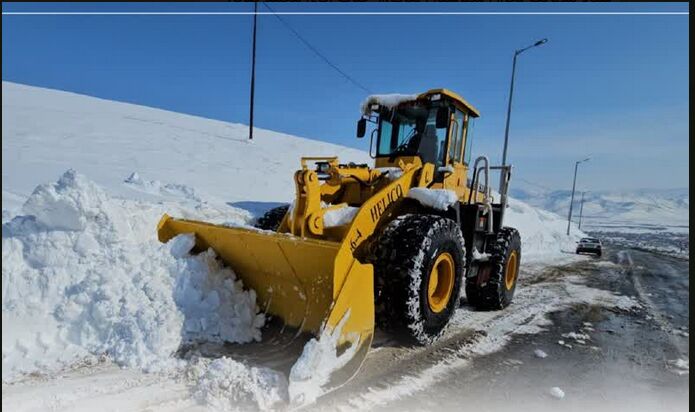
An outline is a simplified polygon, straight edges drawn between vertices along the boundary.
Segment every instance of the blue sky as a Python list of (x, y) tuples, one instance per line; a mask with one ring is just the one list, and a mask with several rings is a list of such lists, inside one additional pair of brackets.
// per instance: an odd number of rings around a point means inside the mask
[[(688, 15), (669, 15), (285, 15), (286, 20), (329, 59), (375, 93), (414, 93), (441, 86), (457, 91), (482, 111), (475, 129), (475, 154), (488, 154), (495, 163), (500, 160), (513, 51), (546, 36), (548, 44), (528, 51), (519, 57), (510, 135), (509, 159), (516, 167), (515, 176), (548, 188), (567, 188), (571, 183), (574, 161), (591, 154), (592, 160), (583, 166), (578, 185), (586, 190), (688, 187), (689, 69)], [(36, 16), (2, 15), (2, 80), (58, 89), (240, 123), (247, 123), (252, 15), (189, 16)], [(341, 77), (304, 46), (273, 15), (261, 15), (258, 24), (256, 126), (365, 149), (368, 141), (354, 139), (358, 108), (366, 93)], [(687, 11), (688, 4), (649, 3), (577, 4), (369, 4), (279, 4), (270, 4), (277, 11)], [(251, 11), (253, 4), (118, 4), (2, 4), (3, 11)]]

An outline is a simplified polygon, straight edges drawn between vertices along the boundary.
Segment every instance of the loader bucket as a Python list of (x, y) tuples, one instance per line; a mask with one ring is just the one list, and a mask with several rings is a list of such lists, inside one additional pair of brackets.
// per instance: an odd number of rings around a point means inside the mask
[(349, 247), (337, 242), (297, 237), (289, 234), (268, 232), (249, 228), (220, 226), (198, 221), (175, 219), (165, 214), (158, 224), (158, 237), (161, 242), (166, 242), (179, 234), (195, 233), (196, 243), (195, 252), (212, 248), (223, 261), (232, 269), (248, 288), (255, 290), (258, 304), (262, 311), (281, 318), (286, 325), (315, 336), (339, 332), (335, 348), (339, 354), (349, 350), (356, 353), (353, 359), (331, 377), (331, 384), (335, 385), (350, 378), (359, 368), (371, 344), (374, 328), (373, 266), (369, 264), (362, 264), (352, 256)]

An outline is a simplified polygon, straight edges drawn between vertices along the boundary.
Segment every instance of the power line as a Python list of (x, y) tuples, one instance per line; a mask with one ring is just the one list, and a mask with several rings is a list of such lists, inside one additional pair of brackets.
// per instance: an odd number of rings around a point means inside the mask
[(355, 86), (370, 94), (374, 93), (361, 84), (352, 77), (346, 73), (333, 63), (305, 39), (288, 23), (277, 14), (276, 14), (274, 10), (264, 2), (262, 4), (289, 30), (308, 48), (321, 59), (327, 64)]

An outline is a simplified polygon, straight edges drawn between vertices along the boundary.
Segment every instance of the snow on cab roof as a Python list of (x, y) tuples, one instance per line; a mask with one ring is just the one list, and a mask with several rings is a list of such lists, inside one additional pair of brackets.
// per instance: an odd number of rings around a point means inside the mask
[(454, 92), (447, 89), (432, 89), (420, 94), (400, 94), (396, 93), (390, 94), (377, 94), (368, 96), (362, 103), (360, 109), (361, 113), (365, 115), (369, 115), (371, 111), (370, 106), (373, 104), (377, 104), (391, 109), (405, 102), (426, 98), (431, 95), (440, 94), (447, 96), (460, 106), (461, 106), (474, 117), (479, 117), (480, 114), (478, 110), (459, 95)]
[(378, 104), (387, 107), (389, 110), (404, 102), (417, 100), (419, 94), (399, 94), (395, 93), (393, 94), (370, 95), (362, 102), (360, 110), (362, 114), (367, 115), (371, 112), (370, 106), (373, 104)]

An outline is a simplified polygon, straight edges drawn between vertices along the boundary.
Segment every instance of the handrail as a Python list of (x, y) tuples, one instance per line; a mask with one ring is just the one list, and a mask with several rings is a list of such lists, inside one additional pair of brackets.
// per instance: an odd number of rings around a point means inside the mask
[[(473, 167), (473, 175), (471, 185), (471, 189), (469, 195), (468, 203), (471, 204), (474, 198), (473, 194), (475, 193), (476, 198), (479, 191), (479, 179), (480, 171), (485, 171), (485, 178), (484, 193), (486, 198), (490, 198), (489, 187), (489, 162), (487, 156), (479, 156), (475, 161)], [(484, 166), (478, 167), (479, 162), (484, 162)]]
[(508, 192), (509, 184), (511, 179), (511, 175), (512, 165), (503, 165), (499, 166), (494, 166), (490, 169), (501, 171), (500, 185), (499, 189), (500, 197), (500, 205), (501, 205), (499, 217), (500, 221), (500, 227), (502, 224), (505, 211), (507, 206), (508, 196)]
[[(488, 215), (487, 223), (488, 227), (488, 233), (493, 233), (493, 215), (492, 207), (490, 203), (489, 171), (490, 170), (489, 161), (486, 156), (479, 156), (475, 161), (473, 167), (473, 173), (472, 184), (470, 190), (468, 203), (471, 204), (473, 199), (477, 199), (477, 195), (479, 191), (479, 184), (478, 182), (481, 170), (485, 172), (485, 176), (484, 195), (483, 204)], [(481, 162), (485, 163), (481, 167), (477, 166)], [(475, 192), (475, 198), (473, 195)]]
[(374, 138), (374, 134), (379, 130), (376, 128), (372, 130), (372, 131), (370, 134), (369, 153), (370, 158), (375, 159), (377, 154), (378, 154), (378, 148), (377, 146), (376, 152), (373, 156), (372, 151), (372, 150)]

